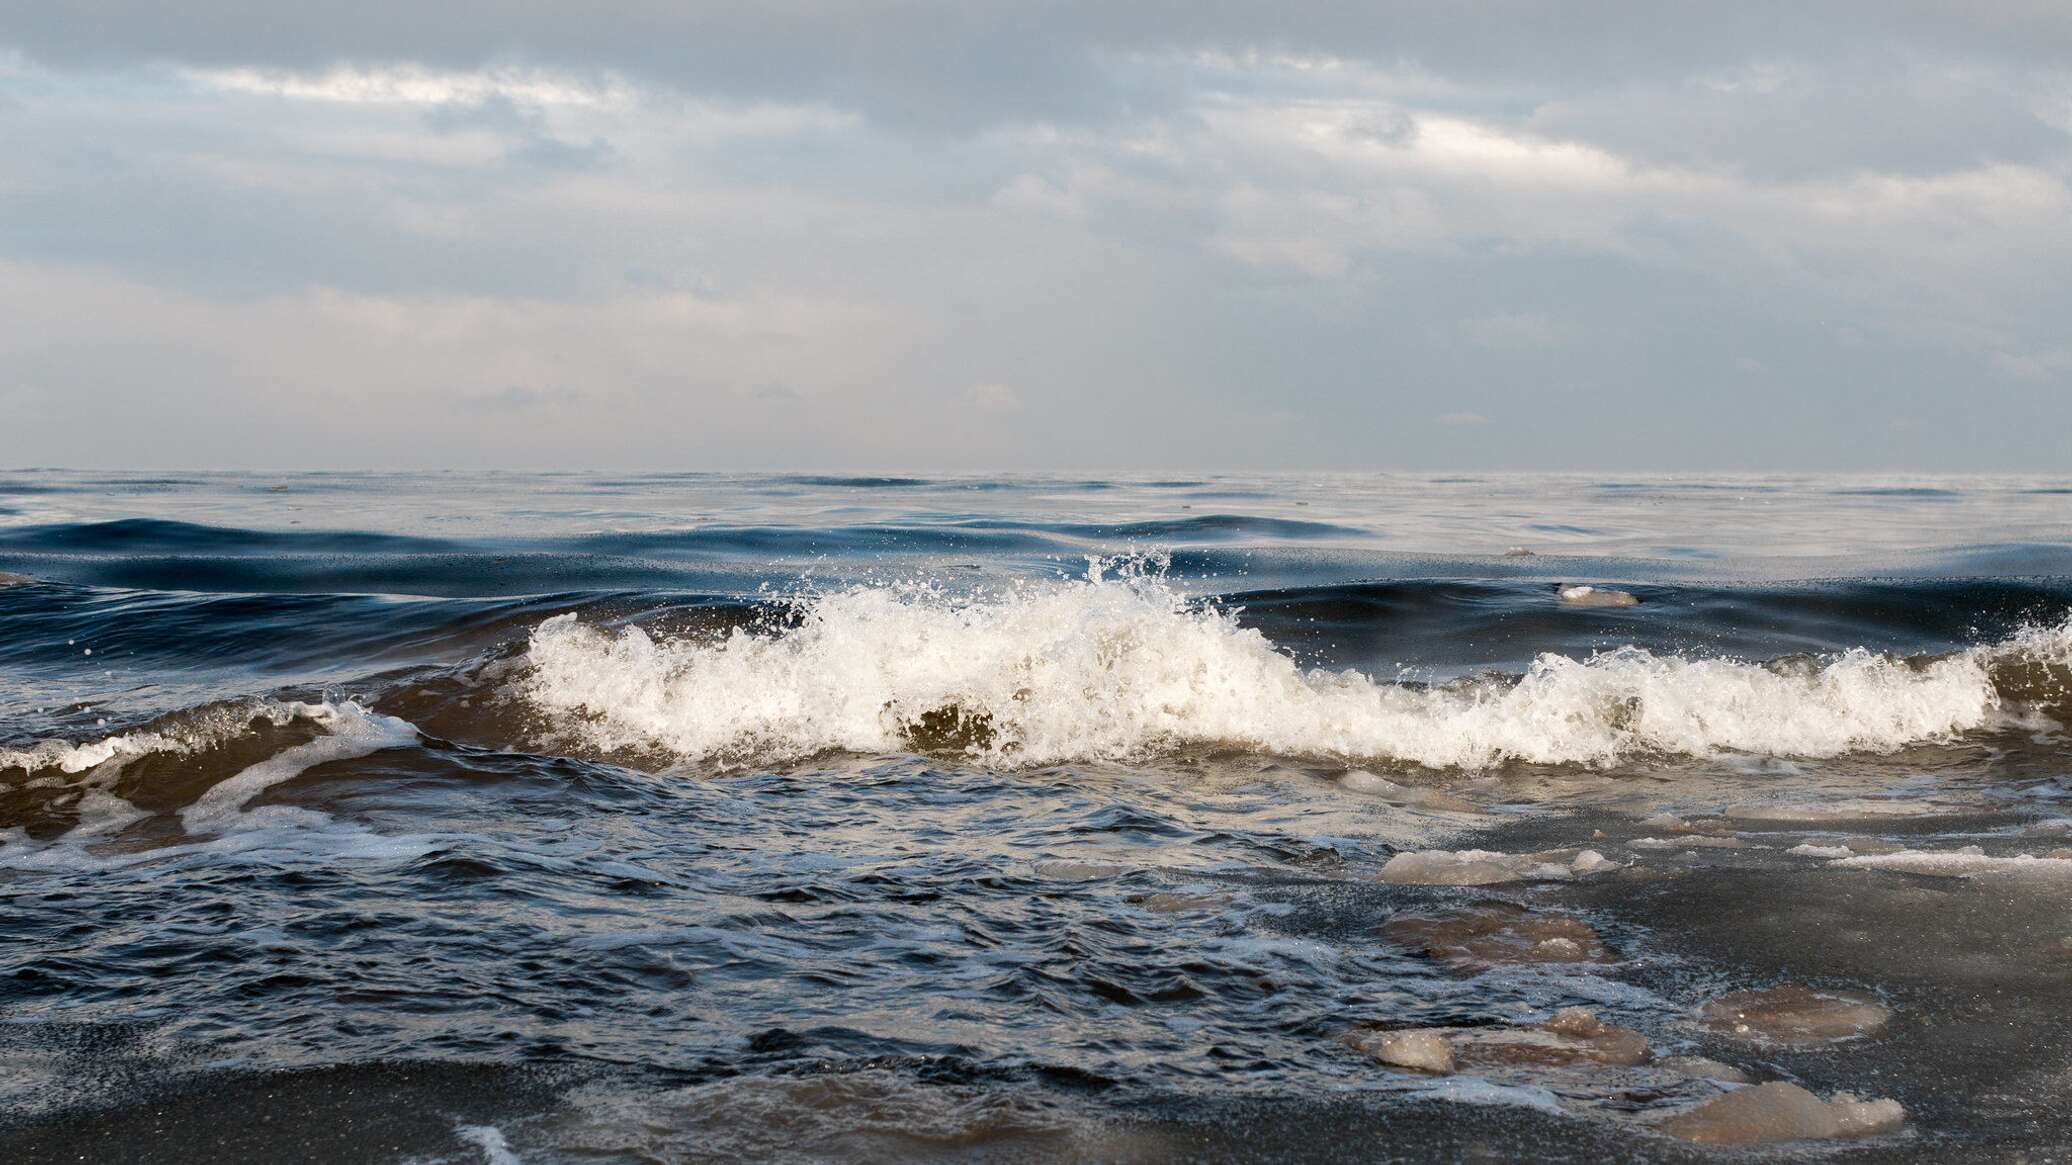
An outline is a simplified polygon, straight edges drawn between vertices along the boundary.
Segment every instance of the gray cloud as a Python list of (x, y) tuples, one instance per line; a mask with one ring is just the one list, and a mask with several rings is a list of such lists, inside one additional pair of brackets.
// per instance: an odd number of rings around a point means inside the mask
[(458, 403), (466, 410), (488, 413), (527, 413), (580, 404), (584, 395), (571, 388), (554, 386), (544, 387), (524, 385), (512, 385), (484, 392), (471, 392), (462, 396)]
[[(297, 5), (34, 2), (1, 8), (0, 364), (39, 404), (0, 435), (0, 462), (439, 464), (476, 456), (549, 464), (877, 465), (2055, 467), (2072, 406), (2061, 320), (2072, 315), (2072, 16), (2061, 4), (1593, 5), (926, 3)], [(440, 406), (405, 428), (337, 400)], [(462, 441), (470, 425), (497, 427), (493, 448)]]
[(757, 4), (609, 2), (571, 6), (550, 0), (464, 0), (431, 6), (389, 0), (281, 5), (262, 0), (206, 0), (174, 7), (134, 0), (25, 0), (0, 12), (0, 38), (49, 63), (118, 66), (151, 61), (316, 70), (343, 63), (410, 61), (458, 70), (512, 62), (578, 70), (617, 70), (700, 94), (824, 102), (867, 110), (890, 121), (968, 126), (1003, 117), (1047, 119), (1143, 109), (1180, 96), (1155, 69), (1127, 68), (1128, 58), (1165, 53), (1303, 54), (1417, 68), (1465, 84), (1524, 93), (1611, 90), (1720, 72), (1786, 57), (1819, 63), (1930, 60), (2060, 72), (2072, 54), (2072, 10), (2046, 0), (1955, 6), (1923, 0), (1863, 0), (1815, 5), (1769, 0), (1730, 5), (1623, 0), (1579, 6), (1505, 1), (1453, 6), (1410, 0), (1353, 5), (1317, 0), (1261, 5), (1242, 0), (1066, 0), (926, 0), (890, 5), (798, 0)]

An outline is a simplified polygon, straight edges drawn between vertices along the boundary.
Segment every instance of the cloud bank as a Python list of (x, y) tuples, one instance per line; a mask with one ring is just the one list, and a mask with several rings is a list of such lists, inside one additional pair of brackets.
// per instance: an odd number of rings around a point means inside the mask
[(0, 400), (0, 463), (105, 465), (503, 465), (652, 467), (1745, 468), (2059, 469), (2072, 412), (2072, 65), (2072, 12), (2053, 4), (1929, 5), (923, 3), (297, 5), (37, 0), (0, 10)]

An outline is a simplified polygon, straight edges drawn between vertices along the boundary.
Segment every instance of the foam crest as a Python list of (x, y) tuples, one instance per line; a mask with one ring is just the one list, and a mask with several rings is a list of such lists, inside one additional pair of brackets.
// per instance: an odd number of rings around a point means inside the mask
[(523, 694), (562, 729), (603, 750), (652, 749), (724, 763), (793, 759), (833, 749), (873, 753), (952, 742), (997, 763), (1028, 764), (1127, 759), (1185, 746), (1231, 746), (1278, 754), (1389, 759), (1438, 767), (1483, 767), (1507, 761), (1604, 765), (1640, 753), (1703, 755), (1723, 751), (1812, 757), (1893, 749), (1989, 726), (2002, 711), (1992, 672), (2008, 650), (2061, 667), (2072, 657), (2072, 626), (2032, 632), (2011, 643), (1913, 661), (1855, 649), (1827, 659), (1764, 664), (1667, 656), (1629, 647), (1583, 660), (1543, 654), (1523, 676), (1434, 686), (1382, 682), (1355, 671), (1307, 670), (1225, 610), (1185, 599), (1154, 576), (1104, 577), (1098, 566), (1085, 581), (1025, 584), (1005, 591), (958, 595), (927, 585), (861, 587), (800, 600), (796, 621), (780, 629), (737, 629), (719, 637), (657, 639), (638, 627), (610, 633), (561, 615), (538, 626), (531, 639)]
[(180, 813), (184, 827), (191, 832), (227, 828), (245, 815), (244, 806), (260, 792), (291, 779), (318, 764), (367, 756), (384, 749), (408, 746), (417, 740), (416, 726), (398, 718), (373, 713), (350, 701), (314, 707), (310, 715), (328, 734), (293, 747), (246, 768), (211, 787)]
[[(0, 831), (0, 870), (49, 871), (113, 868), (196, 853), (261, 860), (313, 857), (412, 859), (435, 848), (441, 839), (428, 835), (382, 836), (358, 824), (336, 822), (326, 813), (288, 806), (246, 807), (257, 795), (322, 763), (356, 758), (416, 743), (419, 732), (409, 721), (375, 713), (352, 701), (250, 705), (212, 709), (203, 719), (219, 731), (171, 733), (168, 748), (144, 751), (193, 752), (228, 739), (239, 726), (247, 730), (255, 717), (282, 725), (297, 719), (310, 722), (322, 732), (316, 738), (282, 750), (209, 787), (178, 813), (184, 830), (203, 840), (177, 845), (101, 852), (96, 844), (151, 814), (108, 790), (122, 764), (141, 751), (123, 747), (88, 773), (73, 828), (49, 842), (34, 841), (23, 828)], [(134, 742), (139, 734), (118, 738)]]
[(30, 771), (53, 770), (68, 774), (85, 772), (113, 762), (116, 769), (139, 757), (152, 754), (187, 754), (214, 748), (249, 732), (252, 722), (260, 719), (280, 728), (302, 718), (323, 722), (336, 711), (328, 704), (313, 704), (296, 701), (246, 700), (186, 711), (160, 722), (158, 727), (136, 729), (77, 743), (60, 739), (43, 740), (25, 748), (0, 749), (0, 771), (15, 769)]

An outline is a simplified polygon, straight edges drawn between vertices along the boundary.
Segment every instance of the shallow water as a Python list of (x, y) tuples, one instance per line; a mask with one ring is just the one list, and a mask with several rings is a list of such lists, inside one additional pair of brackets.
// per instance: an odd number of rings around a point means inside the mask
[[(411, 1161), (1697, 1159), (1723, 1152), (1671, 1136), (1730, 1074), (1900, 1102), (1904, 1126), (1818, 1144), (1838, 1159), (2025, 1159), (2071, 1148), (2071, 886), (2072, 480), (2050, 479), (1434, 477), (902, 478), (465, 474), (117, 475), (21, 470), (0, 482), (0, 952), (0, 1152), (12, 1160), (265, 1158)], [(1701, 1006), (1729, 992), (1793, 985), (1875, 1001), (1889, 1022), (1805, 1046), (1707, 1026)], [(1583, 1061), (1536, 1025), (1575, 1005), (1646, 1042), (1638, 1063)], [(1434, 1030), (1460, 1054), (1453, 1075), (1414, 1072), (1361, 1050), (1394, 1029)]]

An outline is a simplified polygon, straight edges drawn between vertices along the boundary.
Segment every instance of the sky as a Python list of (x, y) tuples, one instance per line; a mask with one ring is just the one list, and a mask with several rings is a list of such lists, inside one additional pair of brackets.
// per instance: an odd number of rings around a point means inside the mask
[(1077, 2), (389, 0), (12, 0), (0, 5), (0, 465), (175, 468), (1112, 469), (2072, 470), (2072, 4), (2049, 2), (1431, 3), (1191, 0)]

